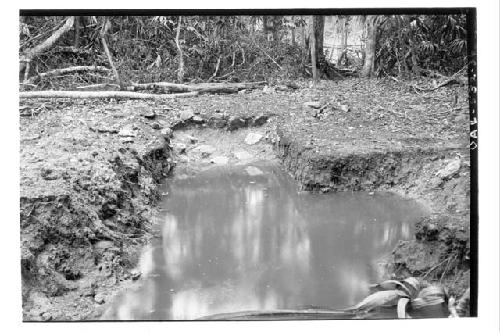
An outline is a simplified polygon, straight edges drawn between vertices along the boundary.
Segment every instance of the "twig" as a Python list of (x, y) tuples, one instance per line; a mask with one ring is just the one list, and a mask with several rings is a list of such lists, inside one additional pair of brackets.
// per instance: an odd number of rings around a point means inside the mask
[(256, 46), (273, 62), (281, 69), (279, 70), (283, 70), (283, 69), (269, 54), (263, 49), (258, 45)]
[(216, 76), (219, 69), (221, 58), (220, 56), (219, 56), (217, 61), (215, 70), (213, 74), (209, 79), (208, 82), (211, 82)]

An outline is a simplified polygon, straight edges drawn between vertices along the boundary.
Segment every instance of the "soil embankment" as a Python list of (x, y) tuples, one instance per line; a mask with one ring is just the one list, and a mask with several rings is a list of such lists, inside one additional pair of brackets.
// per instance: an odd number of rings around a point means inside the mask
[[(203, 164), (242, 163), (247, 158), (273, 158), (274, 154), (264, 140), (274, 144), (276, 155), (305, 190), (332, 191), (359, 190), (391, 190), (416, 199), (428, 207), (432, 215), (419, 223), (415, 240), (398, 244), (391, 261), (397, 275), (414, 275), (445, 282), (458, 297), (468, 285), (469, 217), (469, 200), (468, 105), (466, 88), (453, 86), (422, 94), (415, 94), (390, 82), (353, 80), (325, 82), (316, 89), (287, 90), (272, 88), (229, 96), (202, 96), (187, 100), (151, 103), (136, 101), (111, 103), (107, 102), (42, 101), (22, 107), (21, 128), (21, 257), (23, 281), (23, 312), (25, 320), (73, 320), (94, 318), (114, 293), (140, 276), (135, 270), (137, 251), (148, 239), (148, 227), (153, 219), (154, 207), (159, 195), (157, 186), (177, 163), (178, 170), (192, 171), (189, 166), (193, 159)], [(227, 148), (204, 128), (230, 133), (233, 146)], [(260, 127), (254, 131), (262, 135), (259, 144), (239, 144), (251, 132), (240, 128)], [(179, 133), (172, 142), (172, 130)]]

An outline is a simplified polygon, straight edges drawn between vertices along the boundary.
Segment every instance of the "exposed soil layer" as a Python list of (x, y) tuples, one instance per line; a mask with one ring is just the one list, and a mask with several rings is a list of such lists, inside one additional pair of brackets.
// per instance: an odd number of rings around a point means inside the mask
[[(416, 240), (398, 244), (391, 260), (396, 275), (414, 275), (445, 282), (451, 293), (459, 296), (468, 285), (470, 176), (469, 172), (467, 88), (459, 86), (449, 86), (424, 94), (418, 94), (391, 82), (352, 79), (338, 82), (323, 82), (315, 89), (306, 88), (283, 90), (271, 88), (232, 95), (207, 95), (189, 99), (151, 103), (142, 101), (23, 101), (21, 107), (21, 256), (23, 287), (23, 312), (25, 320), (77, 320), (97, 317), (109, 298), (139, 277), (135, 270), (137, 251), (148, 239), (148, 226), (153, 221), (154, 206), (159, 196), (157, 186), (177, 162), (177, 172), (196, 172), (190, 165), (207, 166), (219, 163), (243, 163), (245, 158), (270, 160), (274, 153), (264, 141), (273, 143), (277, 156), (305, 190), (332, 191), (361, 190), (391, 190), (418, 200), (428, 207), (430, 215), (417, 224)], [(263, 135), (258, 144), (246, 144), (241, 141), (253, 132)], [(231, 134), (221, 143), (211, 131)]]

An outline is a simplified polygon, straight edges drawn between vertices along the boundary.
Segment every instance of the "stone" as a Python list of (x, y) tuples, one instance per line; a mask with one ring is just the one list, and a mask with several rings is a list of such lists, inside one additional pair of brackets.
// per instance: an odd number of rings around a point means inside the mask
[(225, 156), (216, 156), (211, 160), (211, 164), (212, 163), (219, 165), (224, 165), (228, 164), (229, 160), (229, 158)]
[(248, 151), (240, 150), (242, 151), (237, 151), (232, 154), (237, 158), (237, 159), (241, 161), (248, 160), (253, 158), (253, 155), (247, 152)]
[(316, 109), (319, 109), (321, 106), (321, 102), (317, 101), (312, 101), (310, 102), (306, 102), (303, 104), (304, 106)]
[(46, 180), (55, 180), (59, 178), (60, 176), (60, 174), (54, 170), (52, 169), (47, 168), (43, 168), (40, 173), (41, 173), (41, 177)]
[(266, 123), (269, 117), (266, 115), (261, 114), (257, 116), (256, 116), (253, 121), (253, 125), (256, 126), (261, 126)]
[(122, 137), (134, 137), (137, 135), (135, 130), (130, 126), (124, 126), (118, 133), (118, 135)]
[(436, 174), (436, 176), (443, 180), (449, 179), (453, 177), (456, 173), (457, 174), (461, 166), (461, 162), (460, 159), (454, 159), (446, 165), (443, 169), (439, 170)]
[(163, 128), (161, 131), (161, 135), (167, 140), (169, 139), (173, 136), (173, 132), (170, 128), (166, 127), (168, 128)]
[(259, 168), (252, 166), (247, 166), (245, 169), (246, 172), (251, 176), (253, 176), (262, 175), (263, 173)]
[(152, 120), (156, 118), (156, 114), (153, 110), (145, 108), (142, 110), (141, 111), (141, 115), (146, 118)]
[(186, 121), (194, 117), (195, 115), (192, 109), (185, 109), (180, 112), (179, 116), (182, 121)]
[(104, 304), (105, 302), (105, 298), (103, 294), (96, 294), (94, 297), (94, 301), (98, 304)]
[(154, 123), (152, 123), (151, 126), (153, 129), (158, 130), (162, 129), (162, 128), (161, 124), (160, 124), (156, 122)]
[(191, 118), (192, 122), (197, 123), (195, 124), (200, 124), (204, 122), (204, 120), (199, 116), (196, 115)]
[(228, 129), (231, 131), (233, 131), (246, 126), (246, 124), (245, 120), (239, 117), (230, 117), (229, 121), (228, 122)]
[(95, 249), (105, 249), (109, 248), (114, 247), (114, 243), (112, 241), (102, 240), (97, 242), (96, 242), (94, 246)]
[(260, 141), (262, 139), (263, 135), (259, 133), (256, 133), (252, 132), (247, 135), (244, 141), (245, 141), (245, 143), (249, 145), (253, 145)]
[(348, 112), (349, 110), (349, 106), (347, 105), (339, 105), (340, 110), (345, 111), (343, 112)]

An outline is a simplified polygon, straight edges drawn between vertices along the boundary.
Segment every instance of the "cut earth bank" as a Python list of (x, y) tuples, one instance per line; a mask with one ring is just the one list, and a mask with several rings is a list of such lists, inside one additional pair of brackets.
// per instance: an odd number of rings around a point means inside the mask
[(469, 125), (467, 87), (453, 86), (419, 94), (388, 81), (351, 79), (337, 82), (321, 82), (315, 90), (304, 84), (298, 89), (267, 87), (263, 90), (243, 91), (236, 95), (207, 95), (188, 99), (159, 102), (130, 101), (36, 100), (21, 101), (20, 201), (23, 320), (81, 320), (97, 318), (114, 295), (141, 277), (135, 269), (140, 248), (151, 238), (150, 227), (154, 222), (155, 206), (160, 197), (159, 185), (175, 168), (176, 172), (193, 172), (209, 165), (243, 163), (260, 159), (278, 159), (303, 190), (320, 191), (392, 191), (417, 200), (428, 209), (429, 215), (416, 224), (415, 240), (399, 242), (387, 262), (396, 277), (418, 276), (445, 284), (452, 296), (460, 297), (469, 286), (470, 245), (469, 222), (470, 188)]

